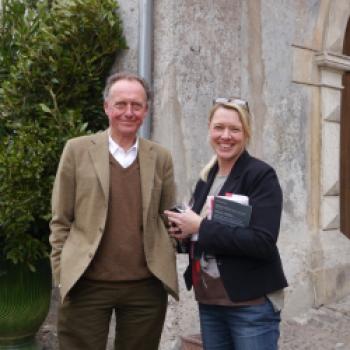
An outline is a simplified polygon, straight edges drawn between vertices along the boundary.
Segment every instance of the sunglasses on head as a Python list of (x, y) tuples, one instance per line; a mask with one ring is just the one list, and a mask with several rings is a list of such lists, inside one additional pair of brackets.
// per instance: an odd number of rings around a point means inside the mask
[(219, 97), (215, 99), (214, 99), (213, 103), (216, 104), (233, 105), (237, 105), (244, 108), (249, 112), (249, 109), (248, 102), (244, 100), (237, 98), (233, 98), (235, 97), (229, 98)]

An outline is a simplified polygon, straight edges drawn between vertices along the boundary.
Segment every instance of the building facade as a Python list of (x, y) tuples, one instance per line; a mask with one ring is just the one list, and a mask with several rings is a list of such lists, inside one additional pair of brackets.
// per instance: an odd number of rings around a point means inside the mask
[[(340, 299), (350, 293), (350, 63), (350, 0), (176, 0), (155, 0), (153, 4), (152, 82), (154, 94), (151, 137), (171, 150), (174, 157), (179, 202), (188, 198), (201, 168), (213, 155), (206, 140), (208, 114), (213, 98), (235, 96), (248, 100), (252, 114), (253, 136), (248, 150), (254, 155), (265, 160), (276, 168), (284, 194), (284, 207), (279, 244), (283, 263), (290, 286), (286, 291), (284, 317), (293, 317), (309, 309)], [(197, 312), (192, 293), (185, 291), (183, 284), (180, 303), (171, 302), (171, 308), (168, 314), (163, 342), (164, 349), (180, 334), (197, 333), (199, 328)], [(116, 68), (137, 71), (140, 5), (138, 0), (119, 0), (129, 50), (123, 54)], [(186, 258), (178, 256), (180, 278), (186, 263)]]

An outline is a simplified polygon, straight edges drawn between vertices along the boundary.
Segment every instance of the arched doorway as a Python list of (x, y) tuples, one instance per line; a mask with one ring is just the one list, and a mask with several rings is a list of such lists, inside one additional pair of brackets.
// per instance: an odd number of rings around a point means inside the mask
[[(343, 84), (344, 88), (342, 92), (341, 113), (341, 126), (340, 149), (340, 226), (341, 232), (350, 238), (350, 71), (346, 71), (343, 76)], [(345, 35), (343, 49), (343, 54), (350, 57), (350, 17), (349, 19)]]

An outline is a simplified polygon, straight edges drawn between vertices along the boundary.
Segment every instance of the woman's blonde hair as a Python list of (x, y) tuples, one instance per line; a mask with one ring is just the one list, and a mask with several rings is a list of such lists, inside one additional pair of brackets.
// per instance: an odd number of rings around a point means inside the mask
[[(242, 124), (243, 130), (246, 140), (246, 144), (248, 144), (250, 140), (251, 136), (250, 115), (249, 109), (248, 107), (248, 103), (241, 100), (237, 100), (241, 103), (236, 103), (236, 98), (232, 98), (225, 101), (215, 102), (209, 113), (209, 119), (208, 121), (210, 126), (210, 124), (216, 111), (221, 108), (235, 110), (238, 114), (240, 121)], [(208, 174), (216, 162), (217, 158), (215, 154), (208, 163), (203, 168), (200, 173), (200, 177), (203, 181), (207, 181)], [(241, 101), (245, 103), (243, 105)]]

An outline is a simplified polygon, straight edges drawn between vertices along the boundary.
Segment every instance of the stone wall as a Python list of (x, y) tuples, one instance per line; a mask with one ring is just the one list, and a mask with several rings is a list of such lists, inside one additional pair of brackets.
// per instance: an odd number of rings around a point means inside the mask
[(180, 0), (178, 1), (163, 1), (155, 2), (154, 61), (154, 90), (155, 94), (153, 138), (168, 147), (173, 153), (176, 166), (176, 178), (178, 185), (179, 201), (188, 199), (189, 193), (198, 175), (198, 171), (208, 159), (211, 153), (206, 141), (208, 112), (214, 97), (240, 95), (240, 70), (241, 58), (239, 54), (241, 35), (239, 13), (241, 12), (240, 3), (229, 0), (214, 1), (206, 0), (188, 1)]

